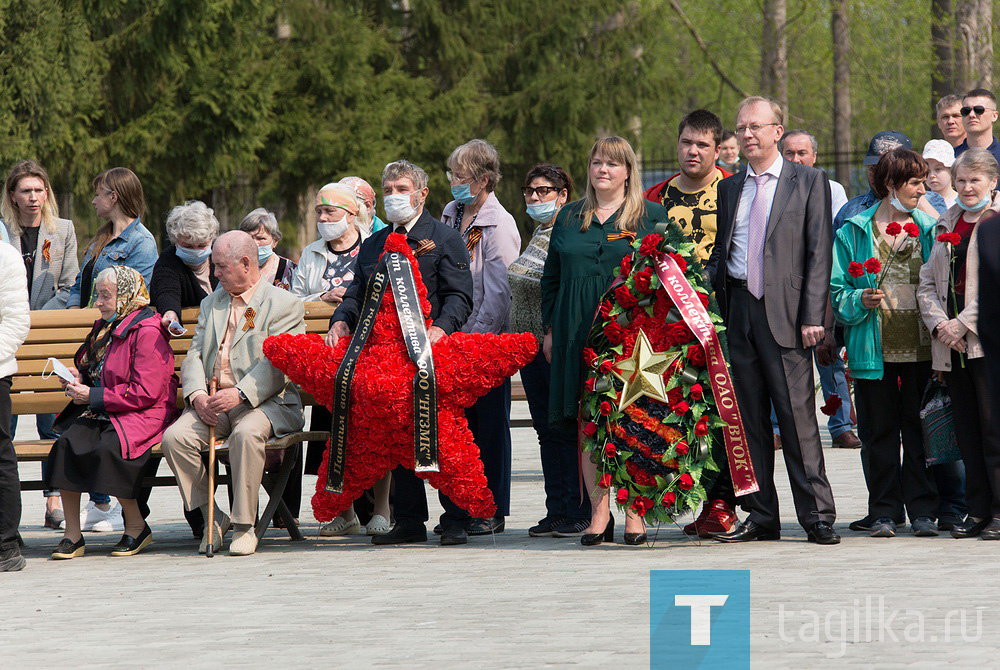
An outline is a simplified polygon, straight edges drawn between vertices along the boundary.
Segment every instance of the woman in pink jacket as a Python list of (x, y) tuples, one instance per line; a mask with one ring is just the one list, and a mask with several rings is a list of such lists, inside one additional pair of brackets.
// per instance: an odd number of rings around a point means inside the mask
[(62, 382), (71, 403), (60, 415), (56, 424), (61, 434), (49, 453), (46, 483), (50, 489), (60, 489), (66, 514), (65, 536), (51, 555), (55, 559), (69, 559), (84, 555), (85, 548), (79, 521), (80, 492), (98, 490), (118, 497), (125, 521), (124, 535), (112, 551), (111, 556), (133, 556), (152, 542), (151, 532), (140, 511), (136, 498), (150, 464), (150, 448), (159, 442), (165, 428), (175, 420), (178, 380), (174, 372), (174, 357), (159, 316), (149, 306), (149, 296), (141, 275), (131, 267), (113, 266), (102, 271), (96, 279), (97, 299), (94, 305), (102, 315), (75, 356), (74, 382)]

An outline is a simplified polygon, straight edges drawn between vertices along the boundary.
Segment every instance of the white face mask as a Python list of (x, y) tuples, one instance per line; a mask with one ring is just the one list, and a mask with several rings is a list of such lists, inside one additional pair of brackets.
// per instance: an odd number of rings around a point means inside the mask
[(416, 208), (412, 206), (411, 201), (412, 193), (385, 195), (383, 202), (387, 220), (392, 223), (399, 224), (405, 223), (412, 219), (416, 214)]
[(325, 241), (329, 242), (339, 238), (344, 235), (348, 228), (349, 224), (345, 215), (340, 221), (330, 222), (317, 222), (317, 228), (320, 235)]

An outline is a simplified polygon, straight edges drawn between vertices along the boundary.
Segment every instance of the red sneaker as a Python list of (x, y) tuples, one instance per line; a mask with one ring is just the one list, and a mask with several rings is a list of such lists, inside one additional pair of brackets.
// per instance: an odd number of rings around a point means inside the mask
[(688, 535), (697, 535), (702, 538), (709, 538), (714, 534), (727, 532), (733, 528), (738, 520), (735, 513), (726, 502), (720, 499), (716, 499), (707, 502), (696, 520), (684, 527), (683, 532)]

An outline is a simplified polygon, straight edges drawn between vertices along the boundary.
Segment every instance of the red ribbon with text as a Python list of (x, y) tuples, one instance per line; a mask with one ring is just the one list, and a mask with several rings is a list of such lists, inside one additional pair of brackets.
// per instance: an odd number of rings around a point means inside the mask
[(681, 314), (684, 321), (697, 338), (704, 351), (713, 394), (721, 417), (729, 426), (723, 431), (728, 462), (735, 495), (744, 495), (758, 491), (759, 487), (749, 455), (746, 437), (731, 377), (722, 353), (721, 344), (712, 321), (693, 288), (673, 258), (667, 253), (657, 253), (653, 256), (658, 277), (668, 295)]

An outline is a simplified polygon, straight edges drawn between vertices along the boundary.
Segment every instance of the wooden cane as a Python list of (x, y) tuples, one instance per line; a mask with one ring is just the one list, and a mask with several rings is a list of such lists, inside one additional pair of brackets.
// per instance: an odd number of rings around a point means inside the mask
[[(209, 535), (208, 541), (206, 547), (206, 557), (212, 558), (214, 554), (214, 512), (215, 504), (214, 500), (215, 478), (215, 460), (216, 434), (215, 425), (210, 425), (209, 430), (208, 444), (209, 448), (208, 469), (208, 489), (209, 509), (206, 529), (205, 530)], [(216, 393), (218, 381), (214, 376), (211, 381), (209, 392), (211, 398)]]

